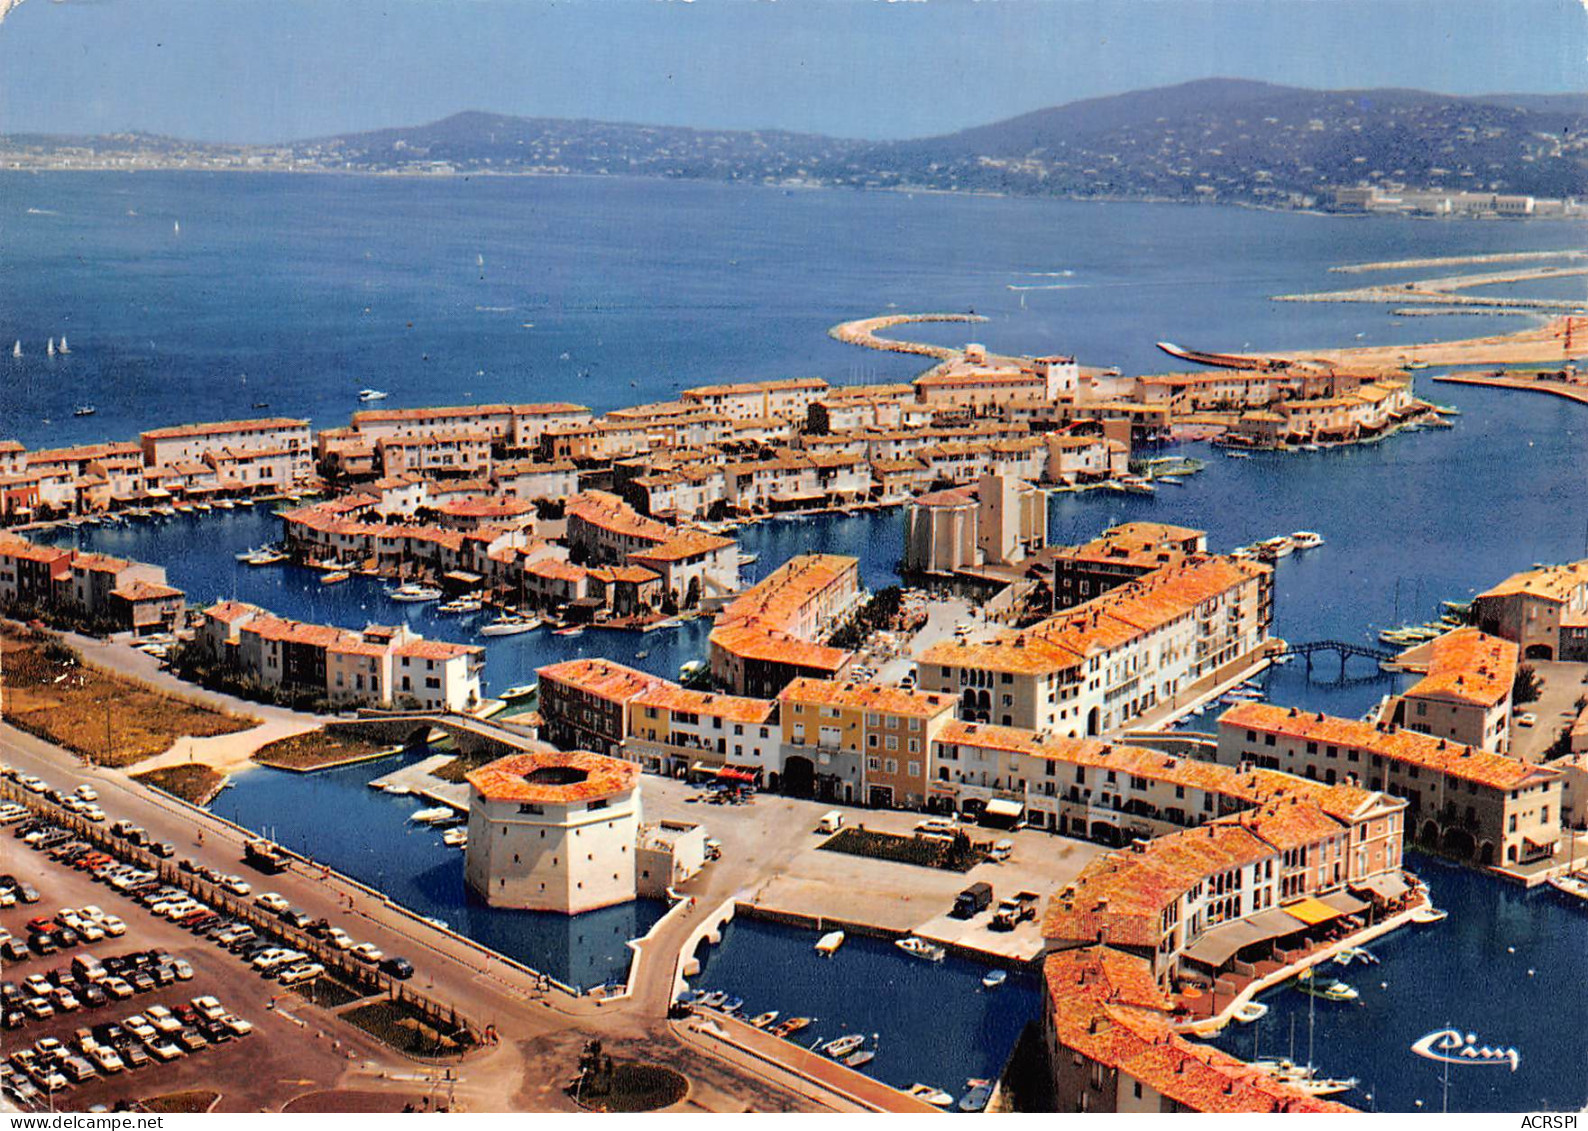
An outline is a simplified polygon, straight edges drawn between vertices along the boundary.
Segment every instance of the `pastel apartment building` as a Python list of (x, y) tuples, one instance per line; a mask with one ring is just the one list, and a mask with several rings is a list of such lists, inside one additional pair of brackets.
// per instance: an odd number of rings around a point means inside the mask
[(1150, 522), (1129, 522), (1110, 528), (1097, 538), (1078, 546), (1061, 548), (1051, 556), (1053, 573), (1052, 588), (1055, 611), (1070, 608), (1166, 566), (1179, 564), (1194, 555), (1207, 553), (1205, 532), (1189, 528)]
[(1445, 738), (1460, 744), (1498, 753), (1509, 753), (1513, 690), (1519, 666), (1519, 646), (1471, 627), (1457, 629), (1403, 654), (1396, 663), (1404, 670), (1422, 673), (1422, 678), (1393, 701), (1389, 721), (1413, 731)]
[(1560, 849), (1563, 804), (1561, 774), (1545, 767), (1526, 763), (1502, 754), (1397, 727), (1339, 718), (1266, 704), (1253, 703), (1234, 706), (1220, 718), (1217, 760), (1227, 766), (1248, 763), (1328, 783), (1348, 780), (1408, 800), (1407, 819), (1418, 840), (1481, 865), (1517, 865), (1553, 858)]
[(954, 697), (843, 680), (796, 678), (783, 688), (777, 698), (783, 736), (781, 789), (789, 793), (882, 808), (924, 808), (931, 781), (931, 749), (938, 732), (953, 719)]
[(791, 378), (763, 381), (701, 386), (684, 390), (679, 400), (736, 419), (781, 418), (793, 420), (803, 425), (807, 418), (809, 406), (829, 394), (829, 383), (819, 378)]
[(1568, 564), (1545, 566), (1517, 573), (1473, 599), (1473, 612), (1477, 625), (1484, 632), (1518, 644), (1523, 659), (1588, 661), (1588, 559)]
[(850, 652), (824, 643), (858, 607), (863, 595), (859, 578), (858, 559), (837, 555), (798, 555), (719, 611), (708, 641), (712, 676), (735, 694), (771, 698), (799, 676), (828, 679), (841, 675), (853, 658)]
[(777, 702), (698, 690), (663, 681), (643, 691), (631, 701), (625, 756), (654, 772), (673, 777), (727, 777), (778, 789), (782, 770)]
[(1180, 696), (1199, 681), (1265, 645), (1272, 619), (1272, 572), (1266, 565), (1224, 557), (1200, 555), (1163, 567), (1025, 629), (1003, 631), (989, 641), (937, 642), (915, 659), (920, 687), (957, 696), (962, 719), (1077, 737), (1096, 736), (1128, 725), (1146, 711)]
[[(268, 482), (255, 485), (280, 490), (307, 485), (313, 478), (313, 444), (307, 420), (287, 418), (268, 418), (182, 425), (142, 431), (139, 442), (146, 468), (157, 469), (181, 463), (202, 463), (209, 454), (284, 452), (288, 478), (282, 482)], [(260, 467), (270, 469), (273, 477), (276, 464), (266, 463)]]
[(543, 667), (538, 670), (542, 738), (563, 750), (583, 749), (614, 756), (621, 754), (631, 732), (635, 700), (667, 682), (656, 677), (604, 659), (577, 659)]
[(164, 567), (76, 550), (39, 545), (19, 537), (0, 534), (0, 603), (18, 612), (47, 616), (51, 610), (67, 610), (78, 616), (139, 635), (172, 631), (182, 622), (186, 606), (183, 592), (167, 584)]
[(213, 663), (268, 690), (322, 697), (337, 707), (416, 707), (423, 710), (463, 712), (472, 708), (482, 697), (480, 678), (484, 653), (481, 647), (425, 639), (404, 626), (368, 626), (359, 632), (279, 618), (258, 607), (238, 602), (221, 602), (205, 610), (194, 641)]

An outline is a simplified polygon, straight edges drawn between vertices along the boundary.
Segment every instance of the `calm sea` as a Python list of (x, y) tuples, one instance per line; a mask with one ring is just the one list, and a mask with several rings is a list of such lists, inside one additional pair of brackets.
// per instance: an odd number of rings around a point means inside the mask
[[(342, 424), (366, 385), (390, 391), (388, 406), (572, 398), (599, 408), (672, 396), (682, 385), (811, 373), (837, 383), (910, 377), (912, 360), (840, 346), (824, 336), (834, 322), (890, 310), (976, 310), (987, 326), (922, 328), (935, 341), (976, 338), (1010, 353), (1074, 352), (1085, 362), (1145, 373), (1169, 368), (1153, 341), (1220, 348), (1332, 346), (1499, 332), (1521, 321), (1480, 317), (1400, 320), (1378, 307), (1272, 303), (1270, 295), (1347, 285), (1329, 266), (1358, 261), (1581, 246), (1578, 225), (1445, 224), (1170, 207), (759, 189), (617, 180), (392, 180), (192, 174), (0, 176), (0, 341), (24, 340), (21, 363), (0, 352), (0, 435), (38, 446), (132, 437), (140, 427), (271, 411)], [(1463, 412), (1453, 430), (1400, 436), (1378, 446), (1232, 461), (1201, 445), (1177, 450), (1209, 460), (1206, 472), (1151, 498), (1103, 493), (1053, 498), (1052, 537), (1074, 542), (1125, 518), (1153, 518), (1205, 528), (1217, 549), (1303, 528), (1324, 533), (1327, 545), (1278, 563), (1276, 631), (1292, 639), (1372, 642), (1380, 628), (1433, 615), (1519, 567), (1583, 555), (1588, 525), (1588, 412), (1564, 401), (1434, 384), (1422, 373), (1420, 391)], [(1360, 1006), (1320, 1009), (1313, 1036), (1322, 1068), (1365, 1082), (1351, 1102), (1399, 1110), (1438, 1109), (1443, 1085), (1436, 1068), (1408, 1051), (1416, 1036), (1449, 1023), (1523, 1050), (1522, 1070), (1453, 1069), (1449, 1104), (1468, 1111), (1576, 1107), (1588, 1101), (1581, 1043), (1560, 1022), (1581, 1012), (1586, 930), (1580, 910), (1421, 859), (1452, 919), (1384, 942)], [(320, 857), (542, 968), (596, 981), (623, 958), (618, 938), (647, 918), (604, 924), (576, 944), (555, 930), (496, 921), (462, 900), (457, 858), (404, 824), (409, 804), (363, 788), (384, 766), (300, 777), (253, 770), (216, 807), (244, 823), (309, 838), (297, 814), (353, 814)], [(1005, 1053), (1003, 1018), (1032, 1008), (1019, 993), (1001, 999), (995, 1036), (974, 995), (948, 1008), (883, 953), (815, 967), (805, 938), (737, 924), (706, 970), (760, 1009), (796, 1009), (828, 981), (849, 995), (886, 994), (889, 1011), (832, 1017), (882, 1033), (879, 1075), (951, 1086)], [(390, 601), (365, 578), (327, 588), (305, 571), (239, 567), (231, 555), (280, 534), (263, 509), (61, 535), (98, 548), (164, 564), (195, 601), (237, 596), (289, 615), (350, 625), (402, 619), (437, 637), (472, 638), (469, 624)], [(486, 640), (491, 688), (531, 681), (536, 666), (573, 655), (603, 655), (668, 676), (704, 651), (705, 624), (673, 631)], [(764, 524), (742, 532), (754, 579), (804, 549), (855, 553), (872, 587), (892, 581), (902, 539), (897, 511)], [(1393, 688), (1382, 678), (1315, 683), (1294, 663), (1268, 679), (1273, 699), (1355, 716)], [(1232, 1034), (1233, 1047), (1287, 1045), (1291, 994), (1281, 990), (1263, 1031)], [(958, 1057), (912, 1059), (910, 1033), (930, 1030)], [(43, 341), (66, 333), (72, 356), (48, 361)], [(85, 400), (98, 415), (70, 415)]]

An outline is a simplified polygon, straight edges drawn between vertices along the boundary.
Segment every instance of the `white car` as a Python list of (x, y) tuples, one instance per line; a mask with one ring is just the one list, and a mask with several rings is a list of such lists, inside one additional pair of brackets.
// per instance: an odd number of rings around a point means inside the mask
[(355, 944), (354, 940), (342, 929), (338, 927), (333, 927), (325, 934), (325, 941), (337, 949), (344, 951), (351, 950)]
[(326, 973), (324, 967), (317, 963), (304, 962), (290, 967), (279, 974), (278, 981), (284, 985), (292, 985), (310, 981)]
[(148, 1041), (156, 1036), (157, 1032), (153, 1025), (141, 1014), (134, 1014), (125, 1019), (122, 1027), (137, 1037), (141, 1040)]
[(94, 787), (88, 784), (81, 784), (76, 788), (75, 793), (78, 798), (88, 802), (95, 802), (100, 798)]
[(125, 923), (119, 916), (107, 915), (98, 923), (105, 935), (111, 937), (119, 937), (125, 934), (127, 929)]
[(107, 1074), (123, 1071), (126, 1065), (114, 1050), (97, 1045), (87, 1052), (99, 1070)]
[(145, 1009), (144, 1014), (149, 1022), (159, 1033), (172, 1034), (182, 1031), (183, 1025), (175, 1016), (169, 1008), (159, 1005), (151, 1005)]
[(209, 995), (192, 998), (190, 1003), (195, 1011), (208, 1020), (217, 1020), (225, 1016), (227, 1012), (216, 997)]
[(278, 894), (271, 892), (267, 892), (255, 898), (255, 904), (278, 914), (290, 907), (290, 902)]
[(1537, 722), (1537, 718), (1535, 714), (1530, 712), (1524, 712), (1516, 715), (1515, 720), (1516, 724), (1521, 727), (1531, 727), (1535, 726)]
[(358, 944), (351, 948), (350, 952), (353, 956), (361, 961), (372, 965), (377, 964), (384, 959), (384, 952), (371, 943)]
[(227, 1014), (220, 1018), (220, 1023), (235, 1036), (239, 1037), (244, 1036), (252, 1032), (253, 1027), (251, 1023), (241, 1017), (231, 1014)]
[(221, 880), (220, 885), (223, 889), (235, 895), (245, 897), (251, 894), (251, 886), (238, 876), (227, 876)]

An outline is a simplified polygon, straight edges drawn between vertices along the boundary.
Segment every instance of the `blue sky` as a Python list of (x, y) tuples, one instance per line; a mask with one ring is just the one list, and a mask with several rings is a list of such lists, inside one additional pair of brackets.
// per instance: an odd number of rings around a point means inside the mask
[(1403, 86), (1457, 93), (1588, 91), (1588, 16), (1576, 0), (784, 0), (26, 0), (0, 23), (0, 130), (86, 133), (136, 129), (211, 140), (265, 141), (432, 120), (463, 109), (727, 128), (782, 128), (870, 138), (913, 137), (943, 132), (1070, 100), (1204, 77), (1235, 76), (1317, 87)]

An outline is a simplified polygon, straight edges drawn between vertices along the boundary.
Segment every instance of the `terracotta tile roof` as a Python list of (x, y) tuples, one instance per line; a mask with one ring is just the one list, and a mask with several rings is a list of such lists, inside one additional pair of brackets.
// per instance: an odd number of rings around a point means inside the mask
[(308, 429), (308, 420), (286, 418), (264, 418), (258, 419), (189, 424), (147, 430), (140, 433), (140, 437), (145, 440), (160, 440), (256, 431), (287, 429)]
[(437, 661), (448, 661), (462, 656), (483, 654), (483, 647), (476, 645), (467, 645), (437, 640), (412, 640), (397, 647), (393, 653), (398, 656)]
[(282, 618), (264, 612), (242, 627), (241, 632), (281, 643), (327, 648), (339, 642), (347, 635), (344, 630), (329, 625), (313, 625)]
[(1475, 627), (1466, 627), (1445, 634), (1431, 642), (1426, 676), (1404, 693), (1407, 697), (1448, 700), (1488, 707), (1501, 705), (1512, 693), (1520, 654), (1517, 644), (1483, 633)]
[(210, 619), (229, 625), (235, 621), (251, 616), (268, 615), (262, 608), (250, 604), (234, 601), (222, 601), (203, 609), (204, 615)]
[(17, 536), (0, 534), (0, 556), (21, 560), (40, 562), (55, 562), (71, 556), (73, 552), (68, 549), (39, 545)]
[(1396, 762), (1442, 772), (1452, 777), (1499, 790), (1510, 790), (1551, 781), (1557, 776), (1549, 770), (1498, 754), (1403, 729), (1381, 729), (1373, 724), (1261, 703), (1235, 705), (1219, 719), (1221, 728), (1238, 729), (1350, 747)]
[(135, 442), (113, 442), (52, 449), (39, 450), (28, 453), (27, 466), (40, 466), (50, 464), (101, 460), (112, 456), (141, 457), (141, 447)]
[(134, 564), (126, 560), (98, 553), (73, 552), (71, 562), (74, 572), (100, 572), (116, 574), (130, 567)]
[(799, 639), (786, 633), (749, 626), (723, 626), (712, 629), (709, 639), (712, 644), (742, 658), (836, 673), (842, 670), (852, 656), (848, 651)]
[(130, 602), (171, 598), (184, 596), (183, 591), (166, 585), (140, 581), (135, 581), (127, 585), (119, 587), (111, 591), (111, 595)]
[(957, 699), (951, 694), (920, 691), (910, 691), (885, 685), (799, 677), (788, 684), (778, 696), (780, 702), (844, 707), (891, 715), (931, 718), (953, 709)]
[(603, 659), (586, 658), (566, 661), (542, 667), (537, 671), (541, 681), (549, 680), (581, 690), (602, 699), (615, 702), (626, 702), (638, 695), (653, 689), (665, 682), (658, 677)]
[[(493, 801), (510, 801), (563, 805), (612, 797), (632, 791), (639, 786), (640, 768), (637, 764), (585, 751), (564, 752), (548, 751), (510, 755), (492, 762), (468, 774), (466, 779), (482, 798)], [(557, 785), (557, 770), (571, 771), (573, 779)], [(532, 780), (537, 772), (551, 771), (546, 782)]]
[(976, 643), (939, 642), (917, 657), (918, 661), (952, 667), (972, 667), (1023, 674), (1037, 674), (1073, 667), (1090, 655), (1117, 647), (1193, 613), (1200, 604), (1271, 572), (1270, 567), (1225, 557), (1196, 555), (1176, 561), (1024, 630), (1005, 632), (992, 641)]
[(717, 717), (728, 721), (756, 725), (767, 723), (776, 712), (777, 702), (769, 700), (704, 692), (668, 683), (661, 683), (632, 700), (636, 708), (653, 707), (675, 713), (684, 712), (709, 717)]
[(659, 543), (667, 542), (674, 534), (674, 528), (650, 518), (641, 515), (619, 497), (603, 491), (585, 491), (568, 500), (565, 509), (565, 515), (570, 520), (576, 518), (597, 528), (622, 536)]
[(636, 561), (679, 561), (714, 553), (736, 545), (733, 539), (695, 530), (684, 530), (666, 541), (644, 550), (633, 551), (627, 556)]
[(748, 395), (765, 392), (789, 391), (799, 389), (826, 389), (830, 387), (824, 379), (811, 377), (780, 379), (755, 382), (732, 383), (700, 386), (684, 390), (681, 395), (685, 398), (699, 399), (716, 396)]
[(1477, 600), (1505, 597), (1524, 594), (1539, 599), (1559, 603), (1567, 601), (1581, 588), (1588, 585), (1588, 558), (1571, 564), (1550, 566), (1515, 574), (1491, 589), (1478, 595)]
[(436, 508), (437, 512), (448, 516), (462, 518), (511, 518), (534, 512), (536, 508), (531, 501), (513, 498), (492, 498), (466, 497), (442, 502)]
[(909, 502), (912, 506), (930, 508), (949, 508), (976, 504), (978, 497), (977, 489), (974, 485), (935, 491), (916, 496)]
[(553, 558), (545, 558), (526, 564), (523, 568), (523, 573), (545, 579), (577, 583), (585, 579), (589, 572), (586, 568)]

